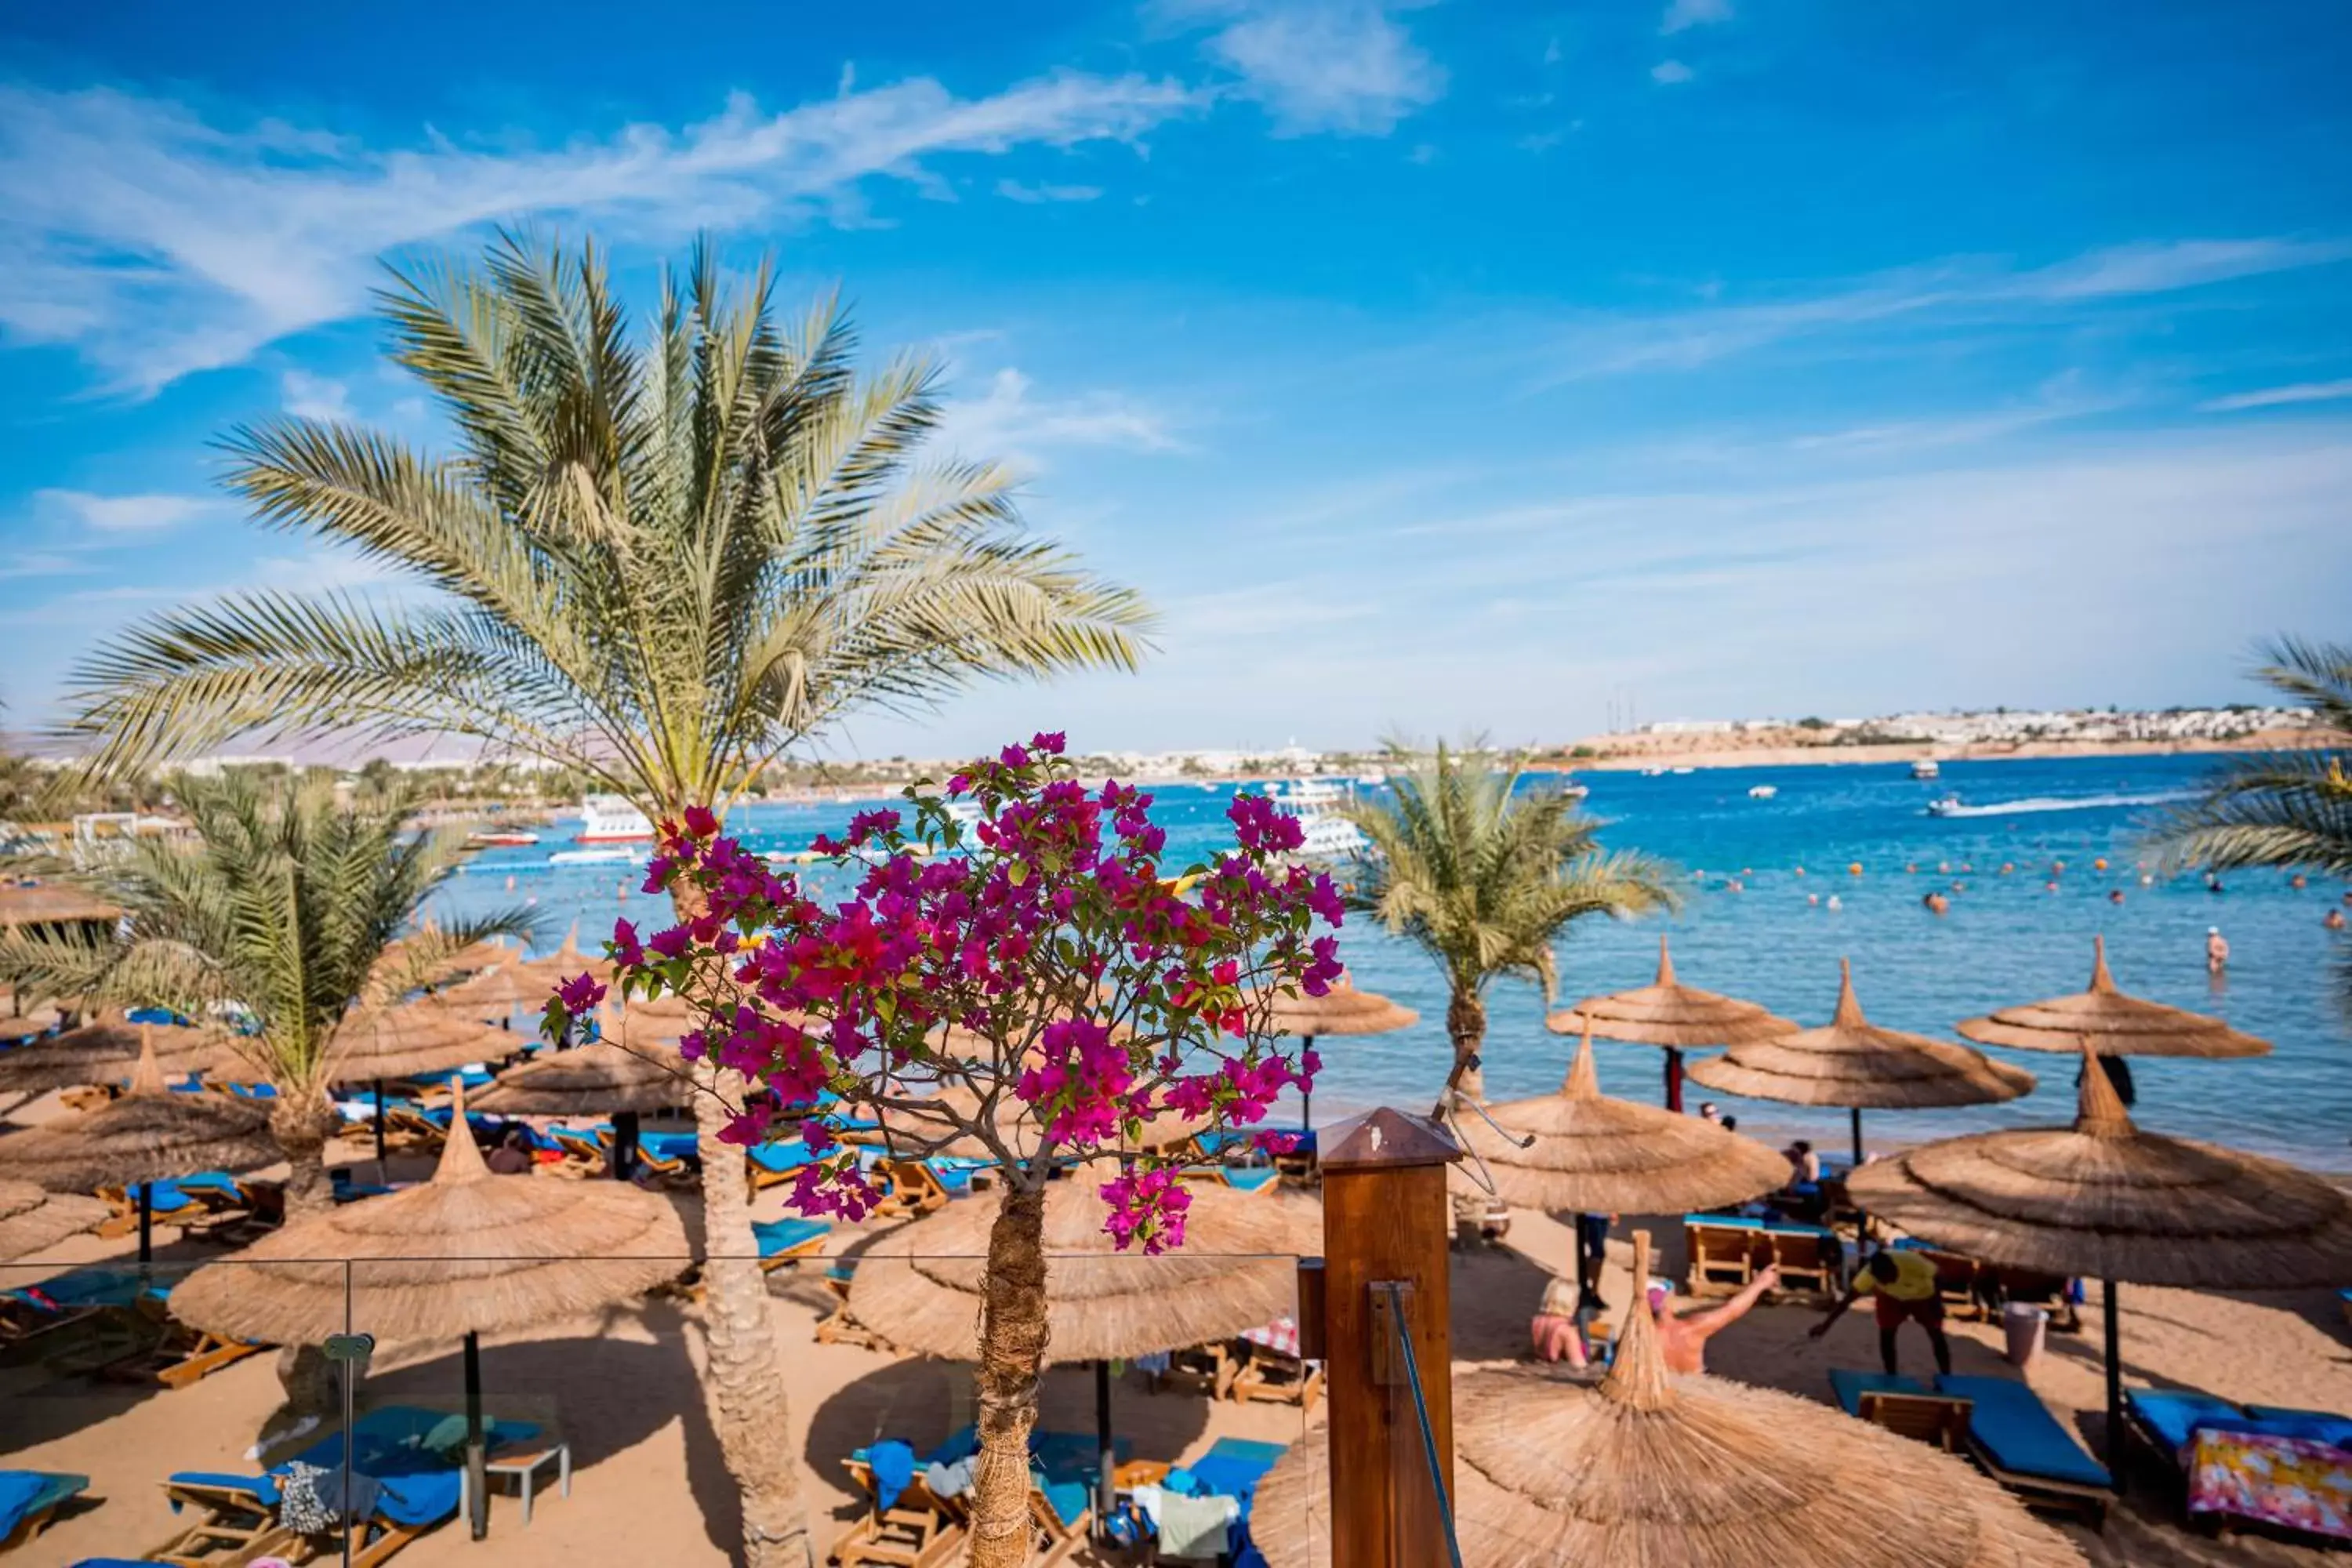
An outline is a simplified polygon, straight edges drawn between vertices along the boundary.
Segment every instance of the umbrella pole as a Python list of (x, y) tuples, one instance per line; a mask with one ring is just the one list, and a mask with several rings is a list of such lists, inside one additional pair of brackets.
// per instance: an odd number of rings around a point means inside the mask
[(1097, 1535), (1107, 1533), (1109, 1521), (1116, 1505), (1114, 1438), (1112, 1426), (1110, 1362), (1105, 1358), (1095, 1362), (1095, 1383), (1098, 1449), (1098, 1470), (1095, 1512)]
[(1853, 1159), (1857, 1169), (1864, 1162), (1864, 1153), (1862, 1110), (1859, 1107), (1850, 1108)]
[(378, 1183), (383, 1183), (386, 1178), (385, 1123), (385, 1104), (383, 1080), (380, 1078), (373, 1080), (373, 1128), (375, 1156), (378, 1166)]
[[(1311, 1131), (1311, 1084), (1302, 1085), (1301, 1131)], [(1315, 1037), (1312, 1034), (1302, 1037), (1302, 1052), (1313, 1050)]]
[(640, 1133), (640, 1114), (635, 1111), (622, 1111), (614, 1114), (614, 1134), (612, 1152), (609, 1162), (612, 1176), (617, 1180), (627, 1180), (633, 1168)]
[(482, 1419), (478, 1342), (478, 1332), (468, 1331), (463, 1343), (467, 1428), (467, 1468), (471, 1538), (478, 1541), (486, 1537), (488, 1525), (486, 1447)]
[(152, 1183), (142, 1182), (137, 1186), (137, 1197), (139, 1229), (138, 1258), (142, 1270), (152, 1262)]
[(2106, 1414), (2106, 1457), (2112, 1484), (2119, 1496), (2123, 1490), (2122, 1398), (2118, 1354), (2119, 1323), (2118, 1287), (2114, 1279), (2103, 1279)]
[(1680, 1048), (1667, 1047), (1665, 1051), (1664, 1076), (1664, 1105), (1668, 1110), (1679, 1113), (1683, 1110), (1683, 1061)]

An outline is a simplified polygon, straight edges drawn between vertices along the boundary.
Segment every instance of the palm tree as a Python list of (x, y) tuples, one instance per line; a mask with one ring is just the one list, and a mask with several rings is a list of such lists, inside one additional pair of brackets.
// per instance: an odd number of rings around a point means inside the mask
[(427, 932), (410, 929), (417, 910), (458, 863), (453, 836), (413, 834), (404, 825), (412, 799), (403, 793), (366, 795), (337, 805), (331, 785), (278, 785), (230, 775), (216, 781), (182, 781), (178, 789), (195, 832), (194, 842), (132, 837), (121, 857), (78, 879), (125, 912), (114, 931), (100, 939), (15, 933), (0, 945), (0, 964), (22, 983), (50, 994), (94, 997), (129, 1006), (162, 1005), (200, 1018), (225, 1005), (244, 1014), (251, 1030), (231, 1043), (274, 1089), (271, 1132), (289, 1164), (288, 1211), (321, 1210), (332, 1203), (321, 1156), (337, 1121), (330, 1095), (335, 1035), (349, 1010), (364, 1004), (389, 1004), (433, 975), (436, 963), (468, 943), (499, 935), (531, 935), (537, 920), (522, 908), (438, 922)]
[[(2334, 878), (2352, 878), (2352, 775), (2347, 775), (2344, 744), (2352, 742), (2352, 647), (2283, 638), (2269, 646), (2256, 677), (2291, 700), (2308, 706), (2325, 747), (2234, 758), (2210, 776), (2201, 798), (2178, 810), (2158, 830), (2155, 840), (2172, 864), (2220, 870), (2253, 868), (2305, 870)], [(2352, 964), (2339, 971), (2339, 992), (2352, 1007)]]
[[(381, 432), (290, 418), (235, 434), (231, 483), (270, 525), (350, 545), (439, 598), (406, 608), (337, 595), (252, 594), (152, 619), (97, 653), (80, 674), (76, 730), (102, 739), (101, 763), (125, 763), (165, 746), (200, 748), (242, 731), (473, 734), (499, 753), (552, 760), (661, 817), (697, 804), (725, 811), (773, 760), (854, 709), (920, 712), (975, 679), (1134, 665), (1150, 616), (1139, 598), (1024, 533), (1008, 473), (995, 465), (921, 458), (940, 415), (935, 368), (910, 357), (860, 376), (850, 327), (829, 299), (787, 331), (774, 321), (769, 265), (735, 289), (705, 247), (678, 280), (665, 277), (651, 338), (639, 346), (593, 246), (569, 257), (502, 236), (480, 266), (396, 274), (380, 298), (396, 362), (421, 379), (456, 430), (457, 455), (430, 459)], [(810, 1550), (784, 1420), (785, 1389), (751, 1235), (743, 1160), (718, 1137), (740, 1079), (700, 1068), (709, 1380), (721, 1448), (744, 1497), (745, 1560), (755, 1567), (807, 1561)]]
[(1601, 851), (1596, 824), (1559, 788), (1543, 787), (1519, 793), (1520, 766), (1490, 771), (1440, 744), (1393, 781), (1393, 801), (1352, 805), (1345, 813), (1369, 837), (1370, 847), (1345, 897), (1349, 907), (1373, 915), (1391, 931), (1415, 941), (1445, 974), (1450, 992), (1446, 1023), (1454, 1060), (1437, 1114), (1449, 1110), (1454, 1091), (1483, 1099), (1483, 1076), (1475, 1061), (1488, 1026), (1485, 993), (1496, 977), (1515, 974), (1537, 981), (1549, 1005), (1557, 993), (1558, 970), (1552, 944), (1578, 919), (1595, 914), (1623, 915), (1672, 907), (1675, 900), (1662, 864), (1637, 853)]

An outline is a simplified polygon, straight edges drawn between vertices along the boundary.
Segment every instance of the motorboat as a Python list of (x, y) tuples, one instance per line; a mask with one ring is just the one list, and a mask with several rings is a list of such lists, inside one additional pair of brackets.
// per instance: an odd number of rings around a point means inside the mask
[(1767, 784), (1761, 784), (1751, 786), (1747, 793), (1751, 799), (1767, 800), (1774, 798), (1777, 795), (1777, 786)]
[(534, 846), (540, 842), (540, 835), (531, 831), (509, 828), (484, 828), (468, 833), (464, 842), (467, 847), (478, 848)]
[(1938, 762), (1932, 758), (1923, 758), (1913, 762), (1910, 768), (1911, 777), (1919, 780), (1933, 780), (1938, 778), (1940, 773)]
[(1957, 815), (1962, 810), (1962, 802), (1957, 795), (1948, 794), (1928, 803), (1925, 809), (1927, 814), (1932, 816), (1949, 816)]
[(573, 841), (583, 844), (650, 843), (655, 837), (655, 826), (633, 803), (618, 795), (587, 795), (580, 809), (583, 826)]

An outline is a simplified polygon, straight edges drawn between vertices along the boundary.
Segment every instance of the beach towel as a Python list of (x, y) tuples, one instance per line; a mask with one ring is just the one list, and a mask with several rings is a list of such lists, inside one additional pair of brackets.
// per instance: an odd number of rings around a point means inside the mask
[(0, 1539), (4, 1539), (17, 1528), (35, 1506), (49, 1490), (49, 1478), (35, 1472), (24, 1471), (0, 1471)]
[(346, 1479), (340, 1469), (329, 1469), (295, 1460), (288, 1465), (280, 1484), (279, 1522), (301, 1534), (318, 1534), (335, 1530), (346, 1521), (364, 1521), (375, 1511), (380, 1484), (370, 1477), (354, 1472)]
[(2188, 1454), (2188, 1507), (2191, 1511), (2219, 1513), (2342, 1540), (2352, 1540), (2352, 1455), (2331, 1445), (2303, 1438), (2199, 1426)]
[(887, 1440), (872, 1445), (867, 1451), (867, 1464), (873, 1479), (877, 1508), (883, 1511), (892, 1508), (912, 1481), (914, 1468), (914, 1452), (909, 1445), (897, 1440)]
[(1211, 1495), (1192, 1496), (1165, 1492), (1160, 1501), (1160, 1549), (1164, 1555), (1215, 1558), (1226, 1552), (1230, 1524), (1238, 1512), (1238, 1504), (1230, 1497)]

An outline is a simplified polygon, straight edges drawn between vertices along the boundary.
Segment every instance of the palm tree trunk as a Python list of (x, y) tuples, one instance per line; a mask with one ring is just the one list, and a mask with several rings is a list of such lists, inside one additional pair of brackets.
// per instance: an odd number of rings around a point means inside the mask
[(296, 1089), (282, 1083), (270, 1119), (271, 1134), (290, 1167), (285, 1193), (285, 1213), (289, 1219), (324, 1213), (332, 1207), (332, 1189), (324, 1166), (323, 1152), (339, 1121), (331, 1106), (316, 1089)]
[(777, 1349), (765, 1277), (760, 1268), (751, 1225), (750, 1184), (740, 1149), (719, 1137), (747, 1088), (742, 1076), (705, 1060), (696, 1065), (695, 1108), (702, 1171), (707, 1397), (723, 1459), (741, 1495), (744, 1568), (808, 1568), (814, 1558), (786, 1413), (789, 1391)]
[[(1458, 985), (1451, 994), (1447, 1013), (1447, 1027), (1454, 1053), (1450, 1088), (1474, 1101), (1484, 1102), (1483, 1068), (1475, 1063), (1486, 1029), (1486, 1012), (1475, 991)], [(1452, 1202), (1455, 1236), (1476, 1239), (1487, 1215), (1488, 1198), (1483, 1192), (1454, 1193)], [(1441, 1102), (1440, 1110), (1451, 1110), (1453, 1096), (1450, 1092)]]
[[(789, 1389), (777, 1347), (765, 1278), (758, 1265), (747, 1166), (740, 1149), (719, 1137), (748, 1089), (745, 1078), (706, 1058), (695, 1064), (694, 1104), (701, 1169), (703, 1276), (705, 1283), (706, 1394), (724, 1463), (739, 1488), (742, 1515), (744, 1568), (810, 1568), (814, 1554), (801, 1491), (798, 1461), (789, 1439)], [(673, 906), (680, 921), (694, 919), (705, 907), (699, 894), (684, 888), (673, 890)]]
[(1046, 1305), (1046, 1262), (1041, 1247), (1045, 1193), (1016, 1184), (1007, 1186), (991, 1232), (984, 1282), (978, 1381), (980, 1449), (974, 1481), (970, 1568), (1022, 1568), (1031, 1543), (1029, 1439), (1036, 1419), (1039, 1375), (1050, 1332)]

